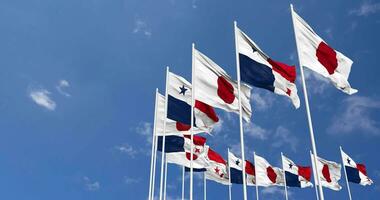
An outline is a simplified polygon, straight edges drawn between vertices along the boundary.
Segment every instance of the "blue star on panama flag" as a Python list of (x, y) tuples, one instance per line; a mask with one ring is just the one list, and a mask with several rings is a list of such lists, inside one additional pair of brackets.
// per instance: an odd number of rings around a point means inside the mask
[(289, 165), (289, 169), (292, 169), (293, 166), (290, 162)]
[(183, 86), (178, 88), (181, 90), (179, 94), (181, 94), (185, 95), (185, 94), (188, 89), (187, 90), (183, 84)]
[(238, 160), (236, 160), (235, 164), (236, 162), (236, 166), (237, 164), (239, 167), (240, 161)]

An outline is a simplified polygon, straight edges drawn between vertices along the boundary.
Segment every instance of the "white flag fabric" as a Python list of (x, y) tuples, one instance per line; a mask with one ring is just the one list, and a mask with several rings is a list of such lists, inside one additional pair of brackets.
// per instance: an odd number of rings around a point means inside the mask
[(353, 61), (338, 51), (335, 50), (328, 45), (322, 38), (318, 36), (310, 26), (294, 11), (292, 11), (293, 21), (296, 40), (298, 47), (300, 64), (312, 70), (329, 79), (336, 88), (348, 94), (353, 94), (357, 92), (357, 90), (350, 87), (348, 80), (351, 69)]
[(341, 154), (344, 165), (346, 172), (347, 178), (349, 182), (356, 183), (364, 186), (373, 184), (373, 182), (367, 175), (367, 171), (365, 166), (366, 165), (357, 163), (349, 156), (342, 150), (341, 149)]
[(303, 188), (307, 187), (311, 187), (314, 185), (310, 182), (311, 176), (311, 167), (307, 166), (307, 167), (297, 165), (290, 159), (285, 156), (282, 156), (282, 162), (283, 168), (285, 172), (286, 185), (289, 187), (298, 187)]
[[(230, 173), (231, 183), (238, 184), (243, 184), (242, 175), (242, 171), (243, 163), (242, 159), (239, 158), (234, 155), (233, 153), (229, 152), (228, 157), (228, 164), (230, 168)], [(248, 161), (247, 161), (244, 162), (246, 175), (246, 182), (248, 186), (254, 186), (255, 184), (255, 169), (252, 163)]]
[[(343, 188), (339, 185), (339, 181), (341, 178), (341, 165), (335, 162), (326, 160), (319, 157), (317, 157), (317, 164), (315, 165), (318, 171), (320, 177), (320, 181), (323, 187), (326, 187), (333, 190), (338, 191), (342, 189)], [(311, 159), (314, 163), (313, 154), (311, 154)]]
[(272, 166), (262, 157), (255, 155), (254, 158), (255, 162), (256, 178), (256, 183), (258, 186), (262, 186), (266, 187), (271, 186), (283, 186), (284, 184), (284, 178), (282, 169), (275, 167)]
[[(157, 112), (156, 119), (157, 120), (156, 125), (156, 134), (157, 136), (161, 136), (163, 135), (163, 131), (165, 115), (165, 98), (162, 94), (158, 93), (157, 97), (158, 99), (156, 107), (157, 107), (156, 112)], [(179, 135), (181, 136), (185, 134), (190, 134), (190, 130), (188, 124), (187, 126), (179, 122), (166, 118), (166, 135)], [(205, 131), (194, 126), (194, 135), (200, 133)]]
[[(195, 48), (194, 53), (194, 68), (195, 74), (193, 83), (196, 88), (195, 93), (195, 98), (214, 107), (222, 109), (226, 111), (231, 112), (239, 113), (238, 90), (238, 84), (219, 66), (209, 58), (197, 50)], [(251, 88), (247, 85), (241, 83), (241, 94), (242, 110), (243, 118), (247, 121), (249, 121), (252, 113), (251, 109), (250, 100), (250, 92)]]

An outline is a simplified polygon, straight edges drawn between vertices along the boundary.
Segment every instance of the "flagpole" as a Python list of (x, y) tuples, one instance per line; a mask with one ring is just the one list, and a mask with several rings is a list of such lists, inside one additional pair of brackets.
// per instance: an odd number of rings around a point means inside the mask
[(167, 67), (166, 70), (166, 78), (165, 95), (165, 105), (164, 118), (165, 116), (163, 127), (162, 147), (161, 158), (161, 166), (160, 183), (160, 191), (159, 200), (164, 200), (162, 199), (163, 185), (164, 172), (165, 156), (165, 146), (166, 124), (167, 111), (168, 99), (168, 83), (169, 67)]
[(312, 164), (313, 174), (314, 181), (315, 187), (314, 185), (316, 195), (316, 199), (319, 200), (317, 181), (315, 180), (317, 179), (315, 171), (317, 171), (317, 170), (314, 163), (313, 158), (311, 151), (309, 151), (310, 156)]
[[(296, 35), (294, 19), (293, 12), (294, 12), (292, 3), (290, 4), (292, 15), (293, 25), (297, 50), (299, 63), (303, 88), (305, 102), (307, 115), (309, 128), (311, 141), (313, 153), (313, 155), (315, 163), (317, 163), (317, 153), (314, 135), (312, 122), (310, 110), (309, 105), (308, 97), (305, 79), (304, 76), (303, 66), (300, 59), (299, 45), (298, 44)], [(316, 170), (317, 180), (319, 192), (320, 199), (323, 200), (324, 200), (324, 198), (322, 186), (320, 183), (320, 178), (318, 170)]]
[(350, 200), (352, 200), (351, 192), (350, 189), (348, 179), (346, 170), (344, 162), (344, 159), (342, 155), (342, 148), (340, 145), (340, 150), (342, 161), (342, 163), (344, 170), (346, 183), (349, 197)]
[(155, 100), (154, 117), (153, 125), (152, 140), (151, 158), (150, 174), (149, 187), (149, 195), (148, 199), (152, 200), (152, 188), (154, 187), (153, 180), (153, 167), (154, 157), (155, 149), (154, 151), (155, 143), (156, 130), (156, 126), (157, 120), (156, 122), (157, 114), (157, 108), (158, 92), (158, 88), (156, 88), (155, 95)]
[(166, 200), (166, 195), (167, 197), (166, 193), (167, 185), (167, 167), (168, 165), (167, 160), (167, 156), (165, 153), (165, 171), (164, 186), (164, 200)]
[[(195, 87), (192, 85), (192, 91), (191, 110), (191, 132), (190, 130), (191, 136), (191, 145), (190, 151), (191, 149), (190, 158), (191, 156), (190, 161), (190, 200), (193, 200), (193, 145), (194, 140), (193, 142), (194, 136), (193, 138), (194, 126), (194, 104), (195, 100), (194, 96), (195, 92)], [(195, 72), (194, 65), (194, 55), (195, 45), (196, 44), (192, 43), (192, 84), (194, 83)]]
[(184, 200), (184, 191), (185, 177), (185, 166), (182, 166), (182, 200)]
[(156, 170), (157, 154), (157, 134), (154, 138), (153, 143), (154, 141), (154, 155), (153, 170), (152, 184), (152, 188), (151, 199), (152, 200), (154, 199), (155, 189), (155, 184)]
[(283, 160), (283, 153), (281, 152), (282, 167), (284, 180), (285, 195), (285, 199), (288, 200), (287, 183), (286, 185), (286, 174), (283, 163), (284, 163)]
[(229, 181), (229, 200), (233, 199), (232, 198), (231, 187), (232, 187), (231, 183), (231, 179), (230, 164), (229, 160), (230, 161), (229, 157), (230, 153), (229, 148), (228, 147), (228, 167)]
[(257, 180), (257, 170), (255, 169), (257, 169), (256, 165), (257, 167), (256, 162), (256, 155), (254, 151), (254, 158), (255, 172), (255, 180), (256, 194), (256, 200), (259, 200), (259, 198), (258, 185)]
[[(239, 111), (239, 119), (240, 133), (241, 153), (243, 163), (245, 162), (244, 141), (243, 125), (242, 112), (241, 93), (240, 69), (240, 65), (238, 51), (238, 42), (236, 33), (237, 27), (237, 23), (238, 22), (234, 21), (234, 25), (235, 43), (235, 49), (236, 63), (237, 71), (238, 91)], [(243, 192), (244, 200), (247, 200), (247, 191), (246, 182), (245, 171), (245, 167), (246, 166), (242, 167), (243, 181)]]
[(204, 200), (207, 200), (207, 187), (206, 183), (207, 185), (206, 176), (206, 172), (203, 173), (204, 177), (203, 175), (204, 181), (203, 179), (204, 183), (203, 182), (204, 185)]

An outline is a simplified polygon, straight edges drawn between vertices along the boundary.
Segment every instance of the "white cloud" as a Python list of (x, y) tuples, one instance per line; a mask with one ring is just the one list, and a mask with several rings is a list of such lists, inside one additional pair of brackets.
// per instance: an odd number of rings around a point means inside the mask
[(253, 102), (253, 110), (264, 111), (271, 107), (275, 101), (275, 97), (273, 93), (268, 91), (264, 91), (260, 89), (256, 90), (253, 90), (252, 92), (251, 99)]
[(125, 183), (128, 184), (136, 184), (141, 182), (141, 178), (137, 178), (125, 177), (124, 180)]
[(192, 0), (192, 8), (195, 9), (198, 7), (197, 4), (197, 0)]
[(372, 99), (368, 97), (358, 96), (350, 96), (343, 101), (344, 105), (336, 114), (333, 118), (333, 120), (327, 131), (331, 134), (346, 134), (355, 131), (359, 133), (366, 133), (374, 135), (379, 135), (380, 133), (379, 123), (370, 116), (376, 110), (377, 113), (380, 108), (380, 101)]
[(135, 130), (136, 132), (144, 137), (146, 137), (146, 139), (150, 145), (152, 142), (153, 128), (151, 123), (147, 122), (141, 122), (136, 128)]
[(152, 33), (148, 26), (146, 22), (141, 19), (136, 19), (135, 21), (135, 25), (133, 31), (131, 31), (135, 34), (142, 34), (147, 37), (148, 37), (148, 38), (152, 36)]
[(89, 191), (96, 191), (100, 189), (100, 183), (97, 181), (92, 181), (91, 179), (86, 176), (82, 178), (84, 179), (83, 180), (85, 185), (85, 189)]
[(224, 129), (223, 125), (224, 121), (219, 117), (219, 122), (215, 124), (211, 133), (215, 136), (222, 132), (223, 128)]
[(373, 3), (370, 1), (363, 1), (360, 6), (359, 8), (355, 9), (349, 11), (350, 14), (353, 14), (359, 16), (367, 16), (371, 14), (374, 14), (380, 11), (380, 3)]
[(333, 33), (331, 32), (333, 32), (331, 27), (326, 29), (324, 30), (326, 31), (324, 31), (327, 36), (329, 39), (333, 39)]
[(245, 123), (244, 126), (244, 133), (248, 134), (247, 135), (257, 139), (264, 140), (265, 140), (269, 137), (267, 136), (271, 133), (269, 131), (261, 127), (260, 126), (253, 123)]
[[(311, 70), (304, 68), (304, 72), (306, 84), (307, 86), (308, 92), (312, 92), (310, 93), (315, 94), (321, 95), (319, 94), (324, 94), (330, 83), (328, 79)], [(300, 84), (298, 84), (302, 87), (301, 79), (299, 79)], [(301, 87), (300, 90), (302, 89)]]
[(127, 155), (132, 158), (136, 157), (135, 156), (138, 152), (138, 151), (134, 149), (131, 145), (127, 144), (122, 144), (124, 145), (116, 146), (115, 145), (115, 149), (119, 151), (119, 152)]
[[(284, 187), (265, 187), (261, 190), (260, 190), (262, 194), (268, 196), (268, 195), (270, 196), (277, 195), (283, 197), (285, 196), (285, 192)], [(292, 194), (288, 189), (288, 197), (291, 196), (292, 196)]]
[(299, 141), (298, 141), (297, 137), (296, 137), (293, 135), (291, 133), (288, 129), (282, 126), (279, 126), (276, 130), (274, 135), (274, 139), (272, 145), (272, 146), (277, 148), (285, 146), (289, 146), (291, 149), (291, 150), (295, 152)]
[(70, 85), (68, 81), (66, 80), (60, 80), (57, 86), (56, 87), (57, 91), (62, 95), (68, 97), (72, 96), (68, 93), (64, 91), (64, 89), (70, 87)]
[(32, 100), (37, 104), (51, 111), (54, 111), (56, 107), (56, 103), (49, 97), (50, 93), (48, 90), (44, 89), (31, 89), (29, 95)]

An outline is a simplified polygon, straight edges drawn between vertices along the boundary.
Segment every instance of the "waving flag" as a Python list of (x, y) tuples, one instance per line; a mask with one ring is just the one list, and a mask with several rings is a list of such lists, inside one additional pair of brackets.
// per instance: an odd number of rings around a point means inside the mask
[[(242, 160), (234, 155), (233, 153), (229, 152), (228, 155), (228, 164), (230, 168), (230, 175), (231, 183), (238, 184), (243, 184), (242, 170), (243, 164)], [(249, 186), (254, 186), (255, 184), (255, 169), (254, 165), (250, 162), (246, 160), (244, 163), (245, 163), (245, 170), (247, 179), (246, 179), (248, 187)]]
[[(189, 130), (191, 122), (191, 84), (183, 78), (173, 73), (169, 72), (168, 98), (168, 102), (167, 117), (168, 118), (180, 124), (181, 130)], [(206, 132), (211, 132), (213, 125), (219, 121), (219, 119), (212, 107), (200, 101), (195, 101), (194, 109), (195, 121), (194, 126)]]
[[(172, 163), (187, 167), (190, 167), (191, 145), (191, 140), (189, 135), (181, 136), (174, 135), (170, 135), (165, 137), (165, 150), (167, 161), (168, 163)], [(206, 138), (194, 134), (193, 141), (193, 168), (204, 168), (209, 165), (205, 157), (205, 153), (207, 153), (205, 146)], [(162, 151), (162, 141), (163, 137), (159, 135), (158, 140), (158, 151)]]
[(254, 155), (256, 175), (256, 184), (259, 186), (263, 186), (265, 187), (278, 185), (276, 186), (283, 186), (284, 184), (283, 171), (279, 168), (271, 166), (264, 158), (256, 155)]
[[(341, 190), (343, 188), (339, 185), (339, 181), (341, 177), (341, 165), (337, 163), (332, 161), (328, 161), (319, 157), (317, 157), (317, 164), (315, 165), (317, 170), (318, 170), (320, 178), (320, 181), (322, 185), (323, 186), (331, 189), (337, 191)], [(312, 162), (314, 162), (313, 158), (313, 154), (311, 154), (311, 158)]]
[[(177, 135), (181, 136), (184, 134), (190, 134), (190, 126), (179, 122), (166, 118), (166, 129), (165, 134), (168, 135)], [(156, 117), (157, 119), (156, 128), (156, 135), (161, 136), (163, 135), (163, 129), (165, 117), (165, 98), (163, 95), (159, 94), (158, 95), (157, 107), (156, 111), (157, 113)], [(203, 132), (205, 131), (194, 126), (194, 134), (195, 134)]]
[(311, 176), (311, 172), (312, 170), (310, 166), (305, 167), (303, 166), (296, 165), (293, 161), (288, 158), (284, 156), (282, 156), (282, 163), (285, 175), (286, 182), (286, 186), (291, 187), (298, 187), (303, 188), (308, 187), (312, 187), (313, 185), (310, 181)]
[(341, 53), (331, 47), (320, 37), (313, 30), (297, 13), (292, 10), (294, 28), (299, 56), (300, 63), (304, 66), (312, 70), (329, 79), (333, 84), (336, 88), (348, 94), (353, 94), (357, 92), (357, 90), (352, 88), (351, 87), (348, 81), (349, 76), (353, 62), (353, 61)]
[[(195, 98), (212, 106), (231, 112), (239, 113), (238, 91), (238, 87), (237, 82), (232, 79), (223, 69), (206, 56), (194, 48), (194, 68), (195, 74), (193, 83), (196, 88), (195, 93)], [(247, 121), (249, 121), (252, 113), (251, 109), (250, 100), (250, 87), (242, 83), (241, 88), (241, 92), (242, 108), (243, 118)]]
[(347, 178), (349, 182), (356, 183), (364, 186), (373, 184), (373, 182), (367, 175), (367, 173), (365, 165), (357, 163), (352, 159), (342, 150), (341, 149), (341, 154), (343, 162), (346, 172)]
[(246, 83), (253, 86), (266, 89), (280, 95), (288, 96), (291, 100), (293, 104), (296, 108), (299, 108), (300, 102), (297, 92), (297, 88), (295, 84), (296, 76), (296, 70), (294, 66), (289, 66), (283, 63), (274, 60), (267, 56), (246, 34), (236, 27), (236, 36), (240, 65), (240, 70), (241, 80)]
[(207, 171), (205, 172), (206, 178), (225, 185), (229, 185), (228, 172), (226, 162), (221, 155), (216, 152), (209, 147), (208, 148), (207, 153), (208, 167), (206, 167)]

